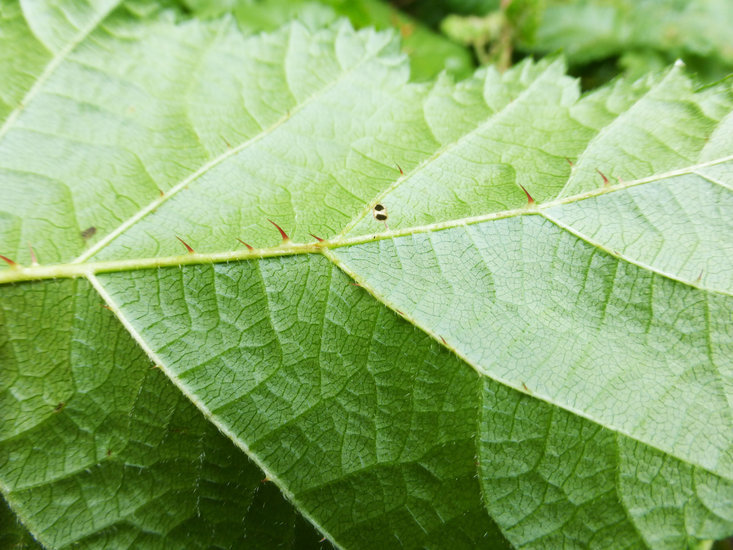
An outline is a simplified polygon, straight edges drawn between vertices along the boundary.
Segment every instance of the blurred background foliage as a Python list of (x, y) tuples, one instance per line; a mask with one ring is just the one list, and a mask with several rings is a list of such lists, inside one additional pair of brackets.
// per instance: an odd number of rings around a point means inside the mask
[(528, 56), (539, 57), (560, 52), (567, 58), (572, 74), (581, 77), (584, 88), (594, 88), (619, 75), (635, 78), (659, 70), (680, 59), (704, 82), (714, 82), (733, 72), (733, 0), (391, 0), (207, 0), (178, 0), (186, 14), (211, 18), (230, 12), (245, 31), (254, 32), (273, 29), (295, 18), (312, 27), (322, 26), (340, 17), (348, 17), (356, 28), (373, 26), (379, 29), (392, 28), (401, 35), (404, 50), (411, 60), (413, 81), (429, 80), (444, 70), (458, 79), (464, 78), (480, 64), (493, 64), (502, 70)]

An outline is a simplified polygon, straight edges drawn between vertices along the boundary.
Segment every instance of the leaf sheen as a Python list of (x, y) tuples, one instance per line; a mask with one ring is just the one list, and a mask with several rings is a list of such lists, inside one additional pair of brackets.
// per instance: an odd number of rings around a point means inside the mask
[[(34, 535), (49, 546), (123, 544), (156, 547), (190, 530), (202, 538), (225, 535), (210, 525), (251, 509), (243, 536), (272, 536), (266, 518), (286, 517), (283, 544), (298, 547), (302, 521), (275, 490), (259, 488), (258, 471), (226, 438), (248, 454), (300, 512), (341, 547), (544, 547), (548, 546), (674, 548), (733, 533), (731, 421), (733, 370), (731, 167), (730, 129), (733, 105), (729, 83), (697, 92), (679, 69), (632, 83), (621, 81), (583, 97), (559, 60), (520, 64), (503, 75), (487, 69), (456, 85), (444, 76), (431, 85), (408, 83), (407, 65), (390, 36), (341, 24), (311, 32), (296, 23), (271, 34), (243, 37), (230, 20), (176, 23), (166, 14), (139, 20), (112, 5), (56, 4), (70, 26), (49, 34), (55, 15), (23, 12), (12, 2), (3, 5), (3, 23), (26, 42), (32, 80), (2, 56), (0, 70), (14, 86), (0, 92), (0, 251), (28, 267), (31, 242), (41, 267), (1, 268), (0, 281), (79, 276), (88, 278), (1, 285), (3, 321), (3, 409), (13, 411), (0, 439), (0, 478), (6, 498)], [(376, 200), (387, 206), (389, 230), (370, 216)], [(219, 499), (201, 514), (200, 481)], [(169, 516), (136, 511), (136, 501), (158, 508), (167, 501)], [(28, 453), (36, 434), (46, 434), (45, 453)], [(286, 230), (293, 242), (282, 244), (268, 217)], [(128, 473), (156, 482), (153, 495)], [(283, 515), (260, 513), (257, 498)], [(79, 496), (53, 499), (61, 486)], [(177, 235), (197, 252), (184, 256)], [(256, 250), (235, 249), (240, 238)], [(151, 372), (145, 354), (161, 367)], [(528, 207), (524, 187), (537, 202)], [(53, 523), (65, 513), (64, 530)]]

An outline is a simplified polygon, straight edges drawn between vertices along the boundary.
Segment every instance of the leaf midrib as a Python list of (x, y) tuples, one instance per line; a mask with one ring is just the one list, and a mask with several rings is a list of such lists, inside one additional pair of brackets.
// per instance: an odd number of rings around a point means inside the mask
[[(84, 262), (78, 258), (69, 263), (6, 268), (0, 271), (0, 284), (56, 278), (69, 278), (86, 277), (93, 274), (198, 264), (209, 264), (303, 254), (320, 253), (332, 249), (460, 227), (525, 215), (539, 215), (605, 253), (631, 264), (682, 284), (710, 292), (729, 296), (733, 294), (724, 290), (701, 287), (694, 282), (685, 280), (642, 263), (616, 251), (607, 248), (559, 222), (547, 214), (545, 210), (620, 191), (633, 187), (674, 177), (696, 173), (701, 169), (732, 161), (733, 155), (724, 157), (636, 180), (606, 186), (576, 195), (564, 197), (543, 203), (475, 216), (371, 234), (345, 238), (340, 234), (320, 242), (302, 243), (285, 242), (275, 247), (207, 253), (197, 253), (171, 256)], [(709, 182), (730, 189), (715, 180), (705, 177)]]

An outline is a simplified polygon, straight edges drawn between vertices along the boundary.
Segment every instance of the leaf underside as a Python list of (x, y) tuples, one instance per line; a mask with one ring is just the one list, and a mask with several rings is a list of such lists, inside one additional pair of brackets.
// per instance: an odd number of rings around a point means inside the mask
[[(50, 11), (6, 1), (0, 7), (0, 125), (0, 253), (21, 265), (0, 270), (0, 405), (5, 413), (0, 435), (0, 487), (13, 510), (38, 540), (48, 547), (318, 547), (311, 523), (341, 547), (553, 547), (678, 548), (733, 534), (733, 451), (731, 443), (733, 380), (733, 99), (729, 82), (697, 92), (679, 68), (633, 83), (621, 81), (583, 97), (560, 61), (526, 62), (501, 75), (486, 68), (458, 85), (445, 76), (430, 84), (408, 83), (407, 64), (392, 36), (339, 24), (315, 31), (294, 24), (270, 34), (245, 37), (229, 19), (182, 23), (136, 4), (56, 2)], [(371, 214), (377, 202), (389, 213), (385, 224)], [(290, 236), (285, 243), (270, 219)]]

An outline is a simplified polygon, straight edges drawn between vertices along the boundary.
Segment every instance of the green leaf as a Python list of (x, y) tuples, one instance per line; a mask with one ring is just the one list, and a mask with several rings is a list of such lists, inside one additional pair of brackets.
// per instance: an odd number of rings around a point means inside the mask
[(639, 1), (619, 0), (546, 0), (535, 33), (523, 33), (525, 39), (519, 47), (532, 52), (550, 52), (562, 49), (572, 63), (582, 64), (612, 56), (624, 56), (623, 65), (642, 64), (633, 74), (641, 76), (641, 67), (649, 69), (658, 64), (660, 54), (668, 63), (680, 56), (710, 81), (717, 80), (733, 69), (733, 40), (729, 31), (733, 23), (733, 4), (725, 0), (643, 0)]
[[(38, 14), (9, 10), (8, 27), (28, 45), (22, 53), (41, 60), (30, 74), (4, 60), (1, 71), (13, 83), (0, 131), (0, 253), (17, 263), (0, 269), (2, 410), (10, 412), (0, 434), (0, 487), (14, 511), (37, 538), (47, 546), (226, 547), (316, 544), (297, 511), (340, 547), (547, 547), (680, 548), (733, 533), (733, 457), (730, 408), (733, 383), (732, 149), (733, 97), (729, 82), (697, 91), (678, 67), (634, 83), (621, 81), (583, 97), (560, 61), (526, 62), (501, 75), (488, 68), (455, 85), (446, 75), (429, 85), (410, 83), (406, 60), (391, 36), (342, 24), (312, 31), (296, 23), (271, 34), (247, 37), (229, 20), (175, 22), (171, 15), (60, 3), (57, 10), (75, 29), (44, 39)], [(387, 208), (386, 224), (371, 215), (377, 202)]]
[(301, 21), (308, 27), (315, 29), (333, 22), (339, 17), (347, 17), (356, 28), (373, 27), (381, 30), (393, 28), (403, 37), (402, 50), (410, 57), (411, 79), (419, 81), (427, 80), (436, 76), (444, 70), (456, 78), (463, 78), (470, 75), (475, 65), (470, 54), (466, 49), (428, 28), (382, 0), (274, 0), (181, 0), (197, 16), (211, 17), (230, 12), (234, 14), (241, 28), (253, 32), (272, 31), (294, 19)]
[(152, 365), (86, 281), (65, 280), (43, 285), (25, 284), (4, 287), (0, 317), (4, 380), (1, 406), (5, 412), (0, 455), (3, 489), (20, 518), (45, 546), (56, 549), (74, 544), (84, 547), (145, 547), (149, 548), (240, 547), (246, 544), (261, 547), (306, 547), (319, 539), (278, 491), (263, 486), (264, 475), (223, 435)]

